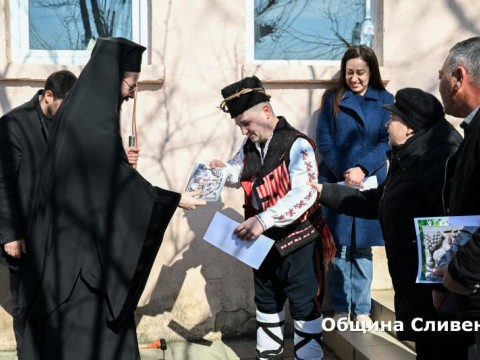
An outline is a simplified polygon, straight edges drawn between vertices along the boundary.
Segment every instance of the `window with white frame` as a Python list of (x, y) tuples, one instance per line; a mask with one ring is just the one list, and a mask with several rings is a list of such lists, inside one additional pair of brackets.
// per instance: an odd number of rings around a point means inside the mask
[(270, 60), (307, 61), (317, 60), (332, 61), (340, 60), (348, 46), (362, 43), (375, 49), (374, 33), (375, 13), (375, 2), (381, 2), (378, 0), (252, 0), (247, 2), (247, 44), (247, 60), (255, 62), (261, 62)]
[(14, 63), (35, 64), (83, 64), (88, 61), (92, 47), (98, 37), (124, 37), (144, 45), (148, 45), (148, 9), (146, 0), (72, 0), (68, 1), (58, 0), (17, 0), (10, 3), (11, 47), (12, 59)]

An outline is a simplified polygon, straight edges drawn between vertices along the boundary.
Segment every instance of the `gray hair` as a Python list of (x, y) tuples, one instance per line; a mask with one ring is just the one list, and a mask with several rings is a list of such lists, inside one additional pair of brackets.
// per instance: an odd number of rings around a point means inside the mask
[(452, 74), (458, 66), (464, 67), (471, 78), (476, 87), (480, 87), (480, 37), (473, 37), (457, 43), (450, 51), (446, 61), (446, 66), (450, 74)]

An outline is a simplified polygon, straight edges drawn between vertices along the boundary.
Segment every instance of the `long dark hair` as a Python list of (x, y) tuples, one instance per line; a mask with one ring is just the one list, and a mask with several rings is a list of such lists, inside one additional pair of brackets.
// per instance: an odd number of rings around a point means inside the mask
[(349, 60), (359, 58), (367, 63), (370, 71), (369, 86), (378, 90), (386, 90), (382, 81), (377, 58), (373, 50), (367, 46), (361, 45), (356, 45), (354, 46), (350, 46), (344, 54), (341, 61), (341, 69), (337, 87), (335, 91), (336, 95), (334, 100), (333, 111), (334, 116), (336, 116), (339, 110), (339, 105), (346, 91), (350, 89), (346, 81), (346, 65)]

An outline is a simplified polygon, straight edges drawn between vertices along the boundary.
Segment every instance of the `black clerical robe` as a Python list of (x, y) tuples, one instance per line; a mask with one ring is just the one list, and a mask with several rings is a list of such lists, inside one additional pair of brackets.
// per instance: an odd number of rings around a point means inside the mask
[[(160, 246), (166, 228), (180, 200), (181, 195), (152, 185), (130, 166), (123, 147), (119, 124), (120, 82), (125, 71), (136, 71), (131, 68), (132, 62), (141, 61), (141, 53), (146, 49), (125, 39), (97, 39), (90, 59), (55, 118), (50, 134), (45, 162), (33, 206), (27, 267), (28, 276), (23, 277), (24, 305), (28, 312), (30, 327), (27, 331), (26, 350), (22, 349), (20, 359), (47, 358), (48, 347), (55, 347), (57, 353), (64, 354), (67, 348), (77, 346), (62, 335), (63, 331), (77, 331), (79, 337), (90, 331), (91, 342), (79, 343), (78, 356), (75, 349), (69, 349), (69, 359), (94, 359), (81, 354), (84, 350), (92, 353), (96, 341), (102, 341), (102, 333), (109, 333), (107, 338), (112, 339), (111, 332), (121, 334), (128, 327), (131, 331), (133, 314)], [(90, 301), (86, 293), (99, 298), (90, 307), (102, 307), (101, 312), (94, 308), (80, 311), (78, 317), (85, 312), (97, 317), (94, 329), (74, 330), (76, 322), (69, 307), (77, 301), (79, 286), (83, 287), (82, 293)], [(120, 337), (109, 353), (102, 353), (102, 359), (124, 359), (116, 353), (124, 339)], [(67, 355), (58, 355), (55, 359), (65, 359)], [(54, 313), (61, 312), (61, 317)]]

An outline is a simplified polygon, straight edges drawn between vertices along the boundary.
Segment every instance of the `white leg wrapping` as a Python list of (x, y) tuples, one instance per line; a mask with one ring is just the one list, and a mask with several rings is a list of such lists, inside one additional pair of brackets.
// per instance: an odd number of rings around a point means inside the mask
[(272, 359), (277, 355), (283, 353), (284, 326), (285, 318), (285, 312), (283, 311), (279, 313), (269, 314), (263, 313), (257, 310), (256, 312), (257, 328), (256, 338), (257, 338), (256, 344), (257, 356), (258, 359)]
[(318, 318), (310, 321), (294, 320), (294, 342), (295, 356), (297, 360), (319, 360), (323, 359), (322, 338), (322, 327), (323, 315)]

